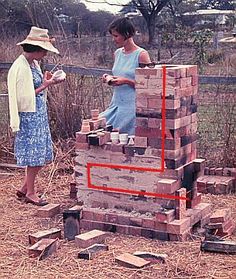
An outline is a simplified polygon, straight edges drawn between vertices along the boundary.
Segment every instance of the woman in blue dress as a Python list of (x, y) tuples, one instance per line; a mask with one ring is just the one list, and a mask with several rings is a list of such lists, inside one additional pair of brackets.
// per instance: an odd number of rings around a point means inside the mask
[[(139, 65), (139, 63), (148, 64), (151, 62), (147, 51), (135, 44), (133, 37), (135, 34), (135, 29), (129, 18), (119, 18), (112, 22), (109, 27), (109, 31), (114, 41), (118, 48), (114, 54), (114, 64), (112, 69), (113, 77), (110, 83), (114, 88), (111, 102), (108, 108), (100, 114), (100, 117), (105, 117), (108, 124), (112, 125), (114, 129), (118, 129), (120, 133), (127, 133), (130, 135), (135, 135), (135, 116), (136, 112), (135, 101), (135, 70)], [(103, 76), (103, 81), (106, 82), (106, 75)]]
[(48, 203), (39, 197), (36, 192), (35, 185), (35, 179), (40, 169), (47, 163), (52, 161), (53, 157), (52, 141), (49, 127), (46, 103), (46, 94), (45, 89), (49, 86), (58, 82), (48, 72), (44, 77), (38, 63), (49, 51), (59, 53), (57, 49), (52, 45), (51, 40), (48, 35), (48, 30), (35, 27), (32, 27), (30, 32), (26, 39), (18, 44), (23, 46), (23, 54), (16, 59), (10, 69), (8, 75), (8, 86), (10, 117), (10, 125), (13, 131), (16, 132), (15, 139), (15, 156), (17, 161), (17, 165), (26, 167), (26, 172), (24, 181), (22, 186), (16, 193), (18, 198), (25, 198), (26, 202), (41, 206)]

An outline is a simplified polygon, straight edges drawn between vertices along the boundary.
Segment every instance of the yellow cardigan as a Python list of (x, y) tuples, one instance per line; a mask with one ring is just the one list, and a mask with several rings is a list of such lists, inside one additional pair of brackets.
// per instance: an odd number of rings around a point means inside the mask
[[(9, 100), (10, 120), (10, 126), (13, 132), (19, 131), (20, 121), (19, 116), (19, 112), (36, 112), (36, 99), (32, 73), (29, 64), (24, 55), (20, 55), (14, 62), (11, 67), (8, 73), (8, 77), (7, 79)], [(34, 61), (37, 66), (39, 67), (37, 61)]]

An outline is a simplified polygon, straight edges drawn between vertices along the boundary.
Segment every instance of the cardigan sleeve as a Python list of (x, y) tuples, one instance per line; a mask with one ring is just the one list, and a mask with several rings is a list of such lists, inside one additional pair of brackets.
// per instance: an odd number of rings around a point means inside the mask
[(17, 68), (12, 66), (8, 73), (7, 83), (8, 87), (9, 102), (10, 118), (10, 126), (13, 132), (15, 132), (19, 131), (19, 125), (20, 123), (18, 111), (17, 96)]

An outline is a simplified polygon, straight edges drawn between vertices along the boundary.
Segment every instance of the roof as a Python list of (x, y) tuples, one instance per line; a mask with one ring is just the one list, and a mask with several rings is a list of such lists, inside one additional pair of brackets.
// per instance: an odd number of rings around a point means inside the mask
[(235, 14), (236, 16), (236, 11), (234, 10), (225, 10), (209, 9), (201, 9), (203, 10), (198, 10), (194, 12), (188, 12), (183, 14), (186, 15), (226, 15)]

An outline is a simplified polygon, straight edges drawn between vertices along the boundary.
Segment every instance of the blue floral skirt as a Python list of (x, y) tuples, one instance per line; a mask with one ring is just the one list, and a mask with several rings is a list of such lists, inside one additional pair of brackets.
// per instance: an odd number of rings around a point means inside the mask
[(19, 112), (20, 122), (20, 130), (16, 133), (15, 144), (15, 156), (17, 160), (17, 165), (22, 166), (42, 166), (49, 162), (53, 161), (53, 150), (51, 137), (48, 120), (47, 109), (44, 92), (36, 95), (36, 112)]

